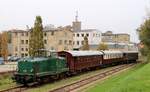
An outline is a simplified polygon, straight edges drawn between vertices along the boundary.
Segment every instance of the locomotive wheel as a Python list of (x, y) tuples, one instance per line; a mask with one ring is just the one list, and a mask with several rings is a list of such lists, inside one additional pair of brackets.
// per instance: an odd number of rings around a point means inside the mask
[(55, 80), (59, 79), (59, 74), (55, 75), (51, 77)]
[(61, 73), (59, 76), (60, 80), (61, 79), (67, 78), (66, 77), (65, 73)]

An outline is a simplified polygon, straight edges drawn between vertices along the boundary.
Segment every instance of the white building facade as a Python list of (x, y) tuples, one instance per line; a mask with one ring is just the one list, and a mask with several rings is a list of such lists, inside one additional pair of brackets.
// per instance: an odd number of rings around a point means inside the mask
[(83, 46), (84, 37), (86, 36), (88, 39), (89, 46), (90, 45), (98, 45), (101, 41), (101, 31), (100, 31), (96, 29), (84, 29), (86, 30), (74, 31), (73, 37), (74, 43), (73, 47), (74, 49), (78, 49)]

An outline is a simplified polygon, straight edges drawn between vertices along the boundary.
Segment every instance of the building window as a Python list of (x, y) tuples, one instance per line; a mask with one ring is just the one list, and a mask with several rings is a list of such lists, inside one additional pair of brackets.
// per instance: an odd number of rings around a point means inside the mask
[(54, 47), (51, 47), (51, 50), (54, 50)]
[(18, 49), (19, 48), (15, 47), (15, 51), (18, 51)]
[(67, 40), (66, 41), (65, 39), (64, 44), (67, 44)]
[(88, 37), (89, 35), (87, 32), (86, 36)]
[(77, 37), (79, 37), (79, 34), (77, 34)]
[(81, 41), (81, 44), (84, 45), (84, 41)]
[(16, 31), (15, 36), (17, 36), (17, 32)]
[(77, 45), (79, 45), (79, 41), (77, 41)]
[(28, 32), (26, 32), (26, 36), (28, 36)]
[(21, 48), (21, 51), (24, 51), (24, 48)]
[(62, 40), (59, 40), (59, 45), (63, 44), (62, 43)]
[(21, 33), (21, 36), (24, 36), (24, 33)]
[(93, 33), (93, 37), (95, 37), (95, 33)]
[(72, 43), (71, 39), (70, 41), (69, 39), (69, 45), (73, 44)]
[(47, 33), (45, 31), (44, 36), (47, 36)]
[(75, 34), (73, 34), (73, 37), (75, 37)]
[(64, 50), (68, 50), (67, 47), (64, 47)]
[(75, 44), (74, 40), (73, 42), (73, 46)]
[(24, 40), (21, 40), (21, 44), (24, 44)]
[(51, 35), (54, 35), (54, 31), (53, 32), (52, 30)]
[(84, 37), (84, 34), (82, 34), (82, 37)]
[(22, 52), (21, 57), (24, 57), (24, 53), (23, 54)]
[(25, 52), (25, 56), (28, 56), (27, 52), (26, 54)]
[(26, 44), (28, 44), (28, 40), (26, 40)]
[(26, 51), (28, 51), (28, 48), (26, 48)]
[(44, 43), (47, 44), (47, 40), (44, 40)]

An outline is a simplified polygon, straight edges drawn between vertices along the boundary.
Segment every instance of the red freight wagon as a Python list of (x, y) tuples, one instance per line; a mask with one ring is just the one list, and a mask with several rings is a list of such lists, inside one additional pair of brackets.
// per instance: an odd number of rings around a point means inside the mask
[(60, 51), (59, 53), (58, 51), (58, 56), (65, 57), (67, 61), (67, 64), (69, 68), (69, 71), (72, 72), (81, 71), (79, 70), (87, 69), (93, 67), (100, 66), (102, 64), (103, 54), (102, 52), (98, 51)]

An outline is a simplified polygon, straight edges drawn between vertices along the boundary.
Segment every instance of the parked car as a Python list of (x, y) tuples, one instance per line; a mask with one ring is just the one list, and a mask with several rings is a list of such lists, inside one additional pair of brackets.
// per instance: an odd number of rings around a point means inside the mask
[(3, 64), (4, 59), (1, 57), (0, 58), (0, 64)]
[(16, 56), (10, 56), (9, 58), (8, 56), (8, 61), (17, 61), (21, 58), (20, 57)]

